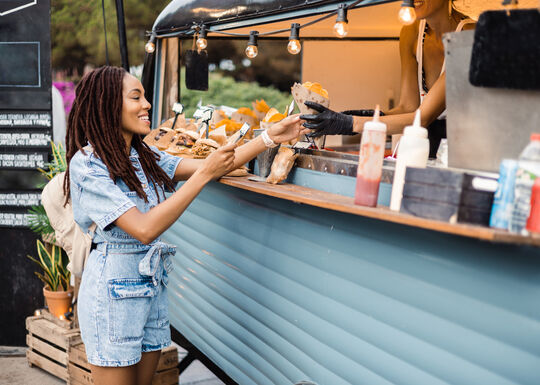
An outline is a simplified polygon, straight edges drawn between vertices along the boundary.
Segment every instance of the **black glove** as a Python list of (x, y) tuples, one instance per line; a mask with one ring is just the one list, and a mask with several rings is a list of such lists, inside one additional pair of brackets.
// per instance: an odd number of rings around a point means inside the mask
[(315, 102), (306, 101), (304, 103), (306, 106), (319, 112), (318, 114), (313, 114), (301, 115), (300, 118), (307, 121), (302, 125), (309, 129), (313, 130), (313, 132), (306, 135), (313, 137), (319, 137), (325, 135), (352, 135), (356, 134), (353, 130), (353, 118), (351, 116), (333, 111)]
[[(341, 113), (343, 114), (355, 116), (368, 117), (372, 117), (376, 111), (372, 109), (362, 109), (360, 110), (350, 110), (342, 111)], [(384, 112), (380, 111), (380, 116), (385, 116)]]

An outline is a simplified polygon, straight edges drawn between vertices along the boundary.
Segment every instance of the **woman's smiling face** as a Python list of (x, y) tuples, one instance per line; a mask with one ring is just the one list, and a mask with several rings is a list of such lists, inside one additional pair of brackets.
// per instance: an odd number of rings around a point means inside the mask
[(122, 129), (125, 134), (139, 134), (146, 135), (150, 130), (150, 122), (148, 112), (152, 105), (145, 99), (143, 86), (139, 80), (130, 74), (126, 74), (123, 79), (123, 88), (122, 92), (123, 96), (122, 113)]
[(448, 8), (448, 1), (452, 0), (415, 0), (414, 3), (417, 19), (423, 19), (430, 16), (443, 7), (446, 11)]

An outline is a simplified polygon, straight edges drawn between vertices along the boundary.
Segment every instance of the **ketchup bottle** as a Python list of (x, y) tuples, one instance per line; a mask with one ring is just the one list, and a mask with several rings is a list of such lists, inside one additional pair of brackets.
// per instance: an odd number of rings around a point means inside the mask
[(528, 219), (526, 223), (526, 230), (532, 233), (540, 233), (540, 178), (537, 178), (534, 183), (532, 189), (530, 203), (530, 213)]
[(372, 121), (368, 121), (364, 125), (361, 141), (355, 195), (355, 204), (364, 206), (375, 207), (377, 204), (379, 186), (382, 173), (382, 168), (385, 148), (387, 125), (379, 121), (380, 110), (378, 104), (377, 106)]

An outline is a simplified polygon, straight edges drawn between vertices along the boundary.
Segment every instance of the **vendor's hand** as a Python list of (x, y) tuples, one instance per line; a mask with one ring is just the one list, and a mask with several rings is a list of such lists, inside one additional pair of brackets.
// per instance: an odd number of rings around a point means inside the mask
[(214, 180), (219, 178), (228, 173), (234, 169), (235, 152), (236, 144), (229, 144), (219, 148), (210, 154), (205, 160), (201, 168), (201, 172), (208, 176), (210, 178)]
[(276, 143), (282, 143), (297, 139), (300, 135), (309, 133), (309, 130), (305, 129), (302, 125), (303, 122), (300, 118), (299, 114), (294, 114), (296, 115), (291, 115), (273, 125), (267, 131), (270, 138)]
[(315, 102), (306, 101), (304, 103), (306, 106), (319, 112), (318, 114), (308, 114), (302, 115), (299, 117), (307, 122), (302, 125), (307, 128), (313, 131), (308, 135), (312, 137), (317, 137), (325, 135), (351, 135), (356, 134), (353, 130), (353, 120), (352, 116), (347, 115), (333, 111)]

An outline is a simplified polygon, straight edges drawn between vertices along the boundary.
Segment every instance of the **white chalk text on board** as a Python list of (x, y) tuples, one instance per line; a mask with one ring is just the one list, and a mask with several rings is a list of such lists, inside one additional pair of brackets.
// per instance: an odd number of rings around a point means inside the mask
[(26, 127), (30, 126), (39, 127), (51, 127), (52, 124), (51, 113), (4, 113), (0, 115), (0, 127)]
[(25, 213), (0, 213), (0, 226), (17, 227), (28, 227), (28, 220), (29, 214)]
[(29, 207), (40, 204), (41, 194), (39, 193), (33, 193), (23, 192), (19, 193), (9, 192), (0, 192), (0, 206), (23, 207)]
[(0, 146), (23, 147), (39, 147), (48, 146), (51, 140), (51, 135), (46, 133), (33, 133), (29, 132), (7, 133), (0, 133)]
[(0, 168), (7, 168), (28, 169), (43, 168), (45, 163), (47, 162), (47, 153), (0, 153)]

